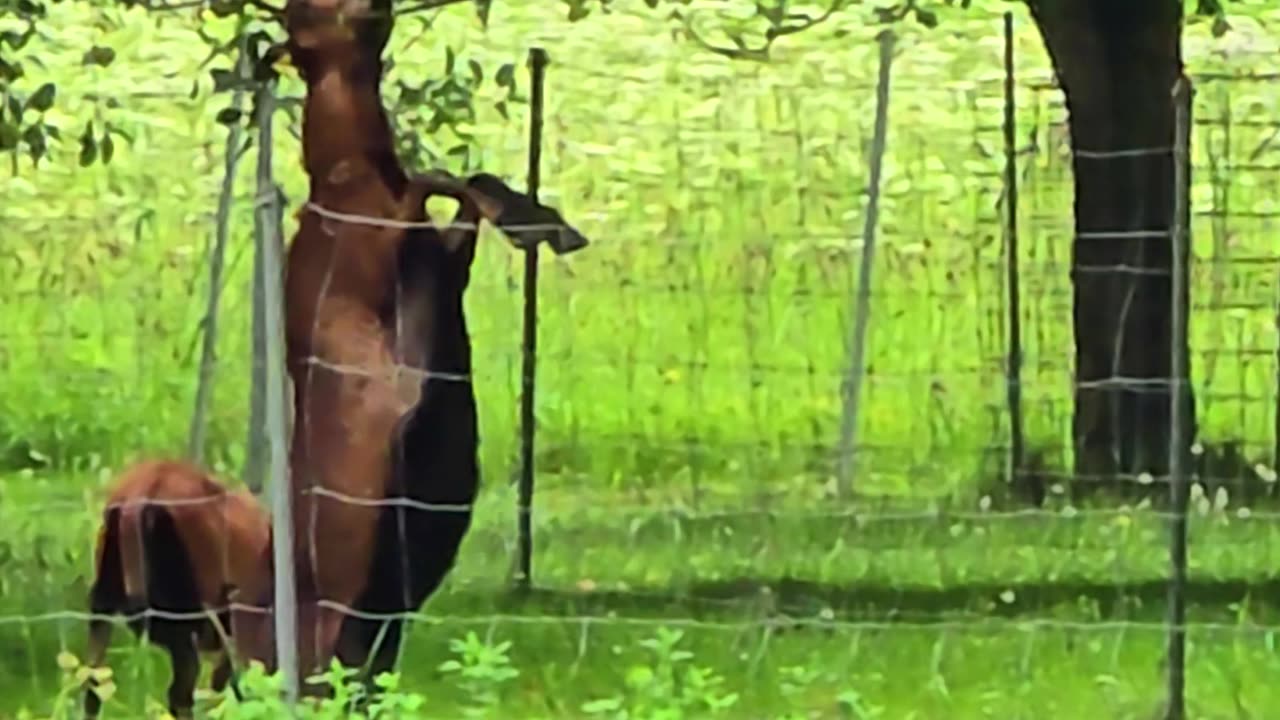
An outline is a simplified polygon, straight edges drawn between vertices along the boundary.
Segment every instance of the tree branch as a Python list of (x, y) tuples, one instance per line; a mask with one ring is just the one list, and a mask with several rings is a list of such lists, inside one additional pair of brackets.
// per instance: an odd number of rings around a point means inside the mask
[(257, 8), (265, 12), (273, 17), (278, 17), (282, 16), (284, 12), (283, 8), (274, 6), (262, 0), (247, 0), (247, 4)]
[(206, 4), (206, 0), (184, 0), (180, 2), (171, 3), (163, 2), (152, 2), (149, 0), (143, 0), (137, 4), (142, 6), (145, 10), (153, 12), (162, 12), (177, 11), (201, 7)]
[[(765, 32), (765, 43), (761, 46), (753, 48), (748, 46), (740, 35), (730, 35), (730, 39), (736, 47), (729, 47), (714, 45), (705, 39), (694, 29), (691, 18), (686, 18), (684, 24), (686, 33), (693, 41), (709, 51), (732, 59), (762, 62), (769, 60), (769, 52), (773, 44), (778, 38), (803, 32), (830, 19), (833, 15), (848, 6), (852, 0), (833, 0), (826, 10), (816, 17), (811, 17), (802, 13), (774, 14), (763, 11), (759, 12), (770, 21), (771, 25)], [(797, 22), (793, 24), (784, 24), (784, 20)]]
[[(204, 7), (209, 5), (209, 0), (180, 0), (176, 2), (157, 2), (153, 0), (138, 0), (138, 4), (146, 10), (154, 12), (170, 12)], [(245, 5), (256, 8), (265, 12), (272, 17), (280, 17), (283, 13), (283, 9), (272, 5), (264, 0), (244, 0)]]
[(474, 0), (418, 0), (394, 11), (392, 15), (399, 16), (419, 12), (439, 9), (462, 2), (474, 2)]

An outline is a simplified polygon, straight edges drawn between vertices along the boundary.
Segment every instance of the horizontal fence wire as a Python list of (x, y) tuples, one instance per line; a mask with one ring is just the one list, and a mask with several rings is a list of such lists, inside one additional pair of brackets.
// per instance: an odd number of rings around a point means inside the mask
[[(431, 626), (510, 625), (595, 626), (693, 628), (717, 631), (741, 631), (818, 630), (830, 632), (905, 631), (987, 634), (993, 631), (1022, 633), (1061, 630), (1107, 633), (1130, 630), (1163, 634), (1167, 629), (1165, 623), (1106, 621), (1079, 622), (1045, 619), (1005, 621), (976, 616), (963, 620), (928, 622), (895, 621), (889, 622), (854, 622), (823, 618), (780, 617), (749, 621), (719, 621), (690, 618), (656, 618), (608, 616), (543, 616), (491, 614), (479, 617), (430, 615), (422, 613), (369, 613), (329, 602), (321, 602), (321, 607), (338, 611), (347, 616), (373, 620), (406, 620)], [(150, 618), (173, 620), (195, 620), (207, 618), (205, 613), (186, 613), (149, 610), (129, 615), (109, 616), (71, 611), (52, 612), (21, 618), (0, 617), (0, 625), (26, 624), (39, 622), (88, 621), (98, 619), (122, 623)], [(1280, 626), (1215, 623), (1196, 623), (1191, 626), (1198, 633), (1265, 637), (1276, 633)], [(240, 604), (232, 604), (216, 610), (266, 614), (268, 610)]]
[[(1038, 519), (1143, 518), (1168, 519), (1169, 513), (1147, 507), (1097, 508), (1064, 507), (1055, 509), (1025, 508), (1014, 510), (994, 510), (980, 498), (972, 510), (940, 506), (932, 508), (910, 509), (893, 508), (892, 497), (885, 497), (878, 508), (873, 501), (864, 509), (842, 508), (820, 509), (793, 508), (779, 509), (744, 506), (716, 507), (694, 507), (689, 505), (653, 503), (613, 504), (606, 510), (571, 505), (561, 510), (553, 495), (544, 514), (545, 518), (595, 516), (607, 518), (611, 516), (631, 518), (637, 515), (668, 516), (673, 520), (713, 520), (756, 516), (768, 518), (827, 518), (852, 520), (861, 525), (924, 520), (944, 523), (949, 521), (994, 523)], [(223, 495), (211, 495), (206, 497), (173, 499), (148, 498), (116, 502), (99, 503), (89, 498), (23, 503), (22, 515), (38, 516), (43, 513), (85, 510), (89, 507), (100, 508), (102, 513), (134, 506), (185, 507), (226, 502)], [(363, 507), (399, 507), (435, 513), (469, 513), (479, 509), (491, 510), (488, 503), (431, 503), (400, 497), (374, 499), (358, 497), (316, 486), (304, 492)], [(1254, 510), (1246, 507), (1231, 509), (1207, 505), (1202, 514), (1208, 515), (1211, 508), (1217, 518), (1270, 522), (1280, 518), (1280, 511)], [(1146, 484), (1164, 481), (1147, 475), (1144, 480), (1134, 480)]]

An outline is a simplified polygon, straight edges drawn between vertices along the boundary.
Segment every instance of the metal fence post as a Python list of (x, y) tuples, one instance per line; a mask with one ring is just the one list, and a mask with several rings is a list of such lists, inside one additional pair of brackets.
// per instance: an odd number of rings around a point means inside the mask
[(265, 430), (266, 380), (266, 340), (264, 326), (265, 309), (264, 286), (261, 266), (263, 261), (262, 254), (263, 241), (256, 230), (251, 287), (252, 304), (251, 333), (250, 394), (249, 400), (250, 410), (246, 433), (246, 449), (242, 477), (248, 488), (256, 494), (261, 494), (265, 484), (267, 443)]
[[(520, 405), (520, 449), (518, 527), (518, 569), (516, 581), (520, 587), (527, 588), (531, 584), (532, 562), (532, 505), (534, 489), (535, 455), (534, 450), (535, 428), (535, 408), (538, 277), (538, 248), (536, 244), (525, 249), (524, 270), (522, 373)], [(545, 72), (549, 59), (544, 49), (534, 48), (529, 51), (528, 64), (531, 72), (530, 121), (527, 191), (530, 197), (536, 202), (540, 183), (540, 172)]]
[(875, 237), (878, 220), (881, 174), (887, 136), (887, 120), (892, 59), (895, 35), (886, 29), (877, 36), (880, 52), (873, 140), (871, 148), (867, 203), (864, 216), (863, 239), (858, 285), (854, 306), (854, 325), (849, 347), (850, 357), (848, 370), (842, 385), (843, 404), (837, 479), (837, 490), (840, 497), (847, 499), (852, 496), (852, 478), (861, 387), (865, 367), (865, 345), (869, 319), (871, 280), (873, 265)]
[(1167, 720), (1183, 720), (1185, 716), (1185, 598), (1187, 578), (1187, 514), (1189, 487), (1186, 471), (1186, 444), (1184, 436), (1188, 376), (1184, 351), (1188, 329), (1185, 309), (1187, 264), (1189, 260), (1189, 193), (1191, 116), (1194, 91), (1188, 78), (1182, 75), (1173, 88), (1175, 135), (1172, 152), (1174, 165), (1173, 202), (1170, 237), (1172, 261), (1171, 292), (1171, 404), (1169, 443), (1169, 466), (1172, 513), (1170, 524), (1170, 582), (1168, 592), (1168, 696), (1165, 716)]
[(255, 236), (261, 245), (257, 248), (262, 260), (258, 268), (262, 276), (265, 384), (265, 414), (268, 445), (267, 465), (270, 484), (273, 533), (274, 587), (273, 615), (277, 660), (289, 704), (296, 702), (298, 690), (298, 674), (295, 572), (293, 561), (293, 529), (288, 454), (289, 439), (287, 426), (282, 284), (283, 276), (280, 235), (280, 214), (281, 192), (274, 182), (272, 170), (273, 120), (275, 105), (274, 82), (262, 83), (256, 93), (257, 121), (258, 125), (257, 196), (255, 211)]
[(1006, 273), (1007, 292), (1008, 352), (1006, 362), (1007, 400), (1010, 422), (1009, 482), (1015, 482), (1022, 472), (1024, 465), (1024, 433), (1021, 386), (1022, 347), (1020, 306), (1018, 211), (1018, 187), (1016, 129), (1016, 101), (1014, 28), (1012, 12), (1005, 12), (1004, 17), (1004, 114), (1003, 123), (1005, 166), (1004, 188)]

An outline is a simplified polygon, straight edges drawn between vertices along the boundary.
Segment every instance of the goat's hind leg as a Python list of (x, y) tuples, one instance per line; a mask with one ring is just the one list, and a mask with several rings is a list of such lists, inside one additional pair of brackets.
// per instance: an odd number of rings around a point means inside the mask
[(178, 628), (166, 629), (162, 642), (170, 656), (172, 668), (172, 677), (168, 692), (168, 707), (171, 714), (179, 720), (188, 720), (194, 716), (194, 696), (199, 673), (199, 657), (194, 634)]
[(84, 700), (84, 717), (88, 720), (92, 720), (98, 717), (101, 710), (102, 700), (98, 693), (96, 671), (103, 666), (106, 650), (109, 644), (112, 631), (111, 621), (98, 615), (95, 611), (89, 622), (88, 644), (86, 656), (86, 662), (91, 671), (88, 680)]

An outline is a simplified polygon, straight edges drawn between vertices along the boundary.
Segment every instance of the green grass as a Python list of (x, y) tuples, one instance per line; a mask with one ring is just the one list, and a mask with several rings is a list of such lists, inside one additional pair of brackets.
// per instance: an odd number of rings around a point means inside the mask
[[(640, 651), (636, 644), (665, 625), (682, 628), (699, 664), (717, 670), (753, 711), (834, 711), (836, 695), (851, 689), (892, 717), (983, 716), (985, 712), (1065, 712), (1079, 702), (1117, 705), (1107, 717), (1144, 717), (1160, 695), (1165, 526), (1148, 512), (1083, 513), (1016, 517), (967, 514), (934, 518), (870, 513), (856, 518), (793, 514), (771, 519), (746, 513), (712, 518), (583, 508), (569, 499), (548, 502), (536, 533), (538, 590), (527, 596), (505, 590), (513, 537), (510, 497), (489, 497), (456, 571), (414, 630), (402, 664), (408, 684), (441, 705), (433, 717), (452, 717), (448, 708), (471, 701), (434, 669), (448, 656), (448, 641), (471, 629), (493, 642), (509, 640), (520, 680), (502, 694), (502, 712), (527, 717), (575, 717), (576, 704), (615, 693)], [(1279, 526), (1270, 519), (1209, 511), (1192, 520), (1192, 689), (1201, 717), (1218, 717), (1236, 698), (1257, 713), (1275, 699), (1263, 678), (1276, 664), (1272, 625), (1279, 621), (1272, 549)], [(0, 516), (8, 541), (0, 605), (0, 645), (10, 649), (0, 664), (12, 693), (5, 706), (42, 706), (57, 688), (56, 653), (83, 648), (83, 622), (56, 612), (83, 608), (95, 505), (85, 500), (46, 505), (44, 514), (7, 498)], [(123, 631), (112, 660), (120, 683), (119, 711), (141, 708), (148, 693), (156, 698), (168, 675), (158, 653), (133, 651)], [(803, 670), (802, 698), (782, 694), (783, 679)]]
[[(444, 15), (427, 36), (404, 22), (393, 43), (397, 77), (419, 79), (441, 71), (444, 40), (491, 69), (539, 44), (551, 52), (543, 194), (595, 242), (581, 255), (543, 261), (538, 399), (537, 595), (520, 600), (503, 592), (514, 547), (513, 490), (520, 352), (520, 259), (498, 236), (486, 235), (468, 291), (483, 434), (484, 501), (456, 572), (412, 637), (404, 663), (408, 683), (448, 707), (465, 699), (435, 671), (451, 639), (472, 627), (510, 641), (519, 679), (503, 696), (503, 717), (578, 717), (581, 702), (615, 693), (655, 623), (704, 622), (685, 629), (698, 663), (715, 668), (742, 697), (733, 717), (764, 717), (795, 709), (835, 718), (837, 695), (854, 690), (883, 717), (1150, 717), (1161, 695), (1162, 633), (1151, 628), (1162, 616), (1166, 529), (1155, 513), (1068, 511), (1013, 516), (979, 511), (1007, 445), (1002, 363), (1006, 333), (1000, 211), (1001, 40), (994, 15), (946, 16), (943, 31), (904, 28), (896, 66), (861, 424), (857, 505), (841, 507), (830, 494), (864, 193), (876, 71), (871, 29), (845, 19), (785, 42), (772, 65), (733, 63), (669, 38), (660, 16), (632, 7), (571, 26), (553, 8), (501, 3), (486, 35), (465, 13)], [(189, 17), (57, 6), (35, 51), (61, 90), (54, 121), (72, 138), (88, 116), (106, 117), (135, 136), (107, 168), (77, 169), (73, 142), (37, 171), (23, 162), (1, 179), (0, 317), (0, 505), (0, 617), (82, 609), (99, 485), (128, 458), (183, 449), (192, 402), (212, 224), (224, 136)], [(1212, 75), (1269, 71), (1279, 39), (1271, 16), (1214, 42), (1199, 25), (1187, 31), (1188, 66), (1201, 78), (1195, 113), (1193, 369), (1205, 442), (1241, 441), (1250, 459), (1272, 463), (1276, 279), (1269, 238), (1280, 190), (1272, 116), (1280, 91), (1274, 83)], [(1018, 114), (1022, 178), (1022, 280), (1029, 440), (1061, 468), (1070, 421), (1070, 175), (1058, 93), (1040, 88), (1049, 66), (1029, 21), (1020, 17)], [(1275, 522), (1260, 510), (1241, 518), (1234, 498), (1226, 511), (1196, 516), (1192, 531), (1193, 617), (1231, 628), (1193, 630), (1189, 677), (1195, 718), (1237, 717), (1237, 701), (1256, 717), (1275, 705), (1273, 637), (1255, 628), (1273, 621)], [(239, 168), (208, 456), (228, 476), (240, 467), (247, 410), (252, 154)], [(46, 703), (56, 689), (55, 652), (83, 644), (81, 621), (4, 622), (0, 638), (0, 716)], [(522, 181), (528, 108), (515, 105), (508, 121), (483, 102), (475, 127), (482, 168)], [(125, 715), (163, 689), (163, 665), (121, 643), (119, 662)], [(305, 189), (296, 143), (280, 118), (275, 168), (294, 207)], [(82, 48), (104, 40), (120, 52), (111, 69), (80, 68)], [(832, 618), (838, 628), (761, 630), (760, 618)]]

